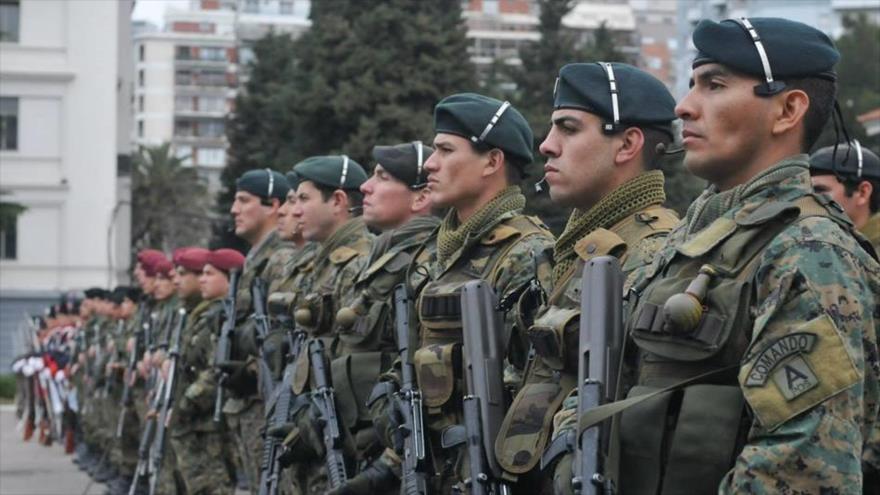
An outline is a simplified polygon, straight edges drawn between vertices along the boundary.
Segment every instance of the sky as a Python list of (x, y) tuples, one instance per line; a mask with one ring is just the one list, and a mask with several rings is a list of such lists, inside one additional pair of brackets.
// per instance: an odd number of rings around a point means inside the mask
[(189, 0), (137, 0), (132, 15), (132, 20), (145, 20), (150, 22), (161, 28), (163, 24), (163, 15), (167, 7), (171, 6), (179, 8), (186, 8), (189, 4)]

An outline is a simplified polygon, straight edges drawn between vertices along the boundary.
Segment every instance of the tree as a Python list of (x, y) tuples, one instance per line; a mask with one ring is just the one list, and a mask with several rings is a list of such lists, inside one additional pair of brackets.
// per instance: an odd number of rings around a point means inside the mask
[[(416, 140), (430, 141), (432, 137), (432, 111), (437, 102), (447, 95), (475, 89), (475, 70), (467, 56), (467, 43), (459, 0), (433, 0), (429, 2), (415, 2), (411, 0), (336, 0), (311, 3), (312, 27), (295, 42), (282, 35), (269, 35), (254, 46), (255, 58), (248, 83), (236, 101), (236, 110), (228, 125), (229, 164), (221, 176), (225, 189), (218, 198), (217, 213), (226, 216), (233, 196), (235, 179), (248, 169), (268, 167), (287, 172), (294, 164), (308, 156), (345, 153), (363, 165), (370, 166), (372, 146)], [(228, 244), (234, 240), (224, 231), (219, 230), (214, 233), (218, 243)]]
[[(564, 27), (563, 19), (576, 4), (576, 0), (539, 0), (540, 15), (539, 22), (540, 40), (521, 45), (519, 56), (523, 65), (511, 69), (511, 79), (516, 85), (516, 91), (510, 97), (514, 105), (529, 122), (535, 138), (534, 153), (536, 157), (540, 156), (538, 148), (549, 128), (549, 120), (553, 110), (553, 90), (556, 78), (562, 66), (575, 62), (604, 61), (624, 61), (623, 57), (615, 48), (612, 34), (603, 21), (590, 38), (585, 41), (580, 40), (576, 33)], [(570, 210), (553, 205), (545, 188), (543, 194), (536, 191), (535, 184), (543, 175), (543, 160), (537, 159), (529, 168), (521, 185), (528, 199), (527, 213), (539, 216), (558, 235), (564, 227)]]
[(140, 148), (134, 156), (132, 176), (132, 245), (135, 250), (150, 247), (168, 251), (175, 247), (190, 245), (206, 245), (209, 237), (211, 224), (210, 203), (205, 185), (199, 177), (196, 168), (183, 166), (183, 160), (172, 153), (170, 142), (159, 146)]
[[(863, 13), (856, 16), (843, 16), (844, 33), (835, 43), (842, 57), (836, 67), (838, 79), (838, 98), (844, 118), (844, 122), (851, 138), (858, 139), (862, 145), (870, 148), (876, 153), (880, 153), (880, 135), (868, 137), (863, 126), (856, 120), (856, 116), (880, 107), (880, 26), (870, 22)], [(833, 145), (836, 138), (833, 126), (833, 122), (829, 121), (815, 148)], [(846, 138), (841, 134), (839, 138), (841, 142)]]

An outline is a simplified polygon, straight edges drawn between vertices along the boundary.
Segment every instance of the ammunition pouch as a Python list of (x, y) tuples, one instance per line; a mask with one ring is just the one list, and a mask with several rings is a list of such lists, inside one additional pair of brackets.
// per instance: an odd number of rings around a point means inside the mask
[(445, 407), (451, 406), (450, 402), (454, 396), (460, 402), (461, 394), (461, 377), (462, 361), (461, 344), (454, 343), (445, 345), (433, 344), (419, 349), (414, 353), (413, 361), (419, 385), (423, 396), (425, 411), (429, 415), (442, 413)]
[(335, 359), (330, 364), (333, 385), (336, 395), (336, 401), (339, 415), (344, 425), (353, 431), (359, 422), (370, 422), (370, 416), (368, 405), (371, 394), (382, 371), (390, 366), (391, 357), (380, 352), (363, 352), (346, 355)]

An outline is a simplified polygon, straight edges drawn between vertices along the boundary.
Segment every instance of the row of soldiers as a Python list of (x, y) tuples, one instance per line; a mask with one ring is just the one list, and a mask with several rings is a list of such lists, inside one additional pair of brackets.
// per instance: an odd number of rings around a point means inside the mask
[[(232, 210), (236, 234), (251, 246), (240, 272), (227, 265), (233, 283), (223, 304), (220, 290), (189, 301), (185, 278), (217, 268), (210, 251), (185, 247), (170, 262), (151, 250), (140, 253), (135, 273), (146, 296), (133, 316), (133, 329), (163, 329), (167, 344), (141, 351), (129, 340), (132, 372), (119, 379), (138, 389), (132, 411), (117, 397), (108, 401), (133, 419), (121, 429), (141, 435), (139, 464), (134, 453), (137, 434), (119, 443), (129, 491), (137, 493), (140, 478), (154, 478), (154, 493), (232, 493), (238, 470), (254, 494), (485, 493), (876, 493), (880, 486), (880, 356), (877, 345), (880, 269), (875, 252), (880, 232), (880, 159), (851, 139), (808, 156), (829, 118), (840, 121), (834, 66), (840, 56), (827, 36), (810, 26), (781, 18), (745, 18), (700, 22), (692, 37), (697, 50), (690, 92), (677, 104), (663, 84), (644, 71), (622, 63), (574, 63), (562, 67), (552, 92), (554, 107), (540, 152), (547, 158), (543, 182), (555, 204), (574, 211), (556, 240), (538, 218), (523, 214), (527, 201), (517, 185), (532, 157), (533, 135), (524, 117), (509, 103), (471, 92), (447, 96), (435, 108), (433, 147), (417, 142), (375, 147), (373, 174), (345, 155), (308, 157), (285, 175), (269, 169), (248, 171), (239, 178)], [(710, 184), (681, 219), (665, 206), (663, 167), (674, 155), (676, 119), (681, 119), (685, 167)], [(156, 416), (172, 433), (160, 461), (145, 462), (145, 432)], [(165, 278), (179, 280), (174, 300)], [(112, 445), (95, 432), (93, 447)]]

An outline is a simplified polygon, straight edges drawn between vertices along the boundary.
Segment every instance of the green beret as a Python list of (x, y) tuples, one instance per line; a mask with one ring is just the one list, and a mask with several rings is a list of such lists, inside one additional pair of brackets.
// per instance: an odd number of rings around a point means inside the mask
[(810, 156), (810, 170), (813, 175), (835, 174), (845, 179), (857, 179), (876, 180), (880, 179), (880, 157), (868, 149), (861, 146), (857, 141), (851, 144), (841, 143), (835, 153), (835, 146), (830, 146), (819, 149)]
[(265, 199), (276, 198), (283, 202), (286, 198), (289, 188), (287, 181), (284, 175), (279, 172), (269, 169), (256, 169), (245, 172), (236, 182), (236, 191), (245, 191)]
[[(707, 63), (718, 63), (740, 72), (763, 79), (765, 83), (756, 87), (756, 95), (774, 95), (785, 88), (784, 80), (792, 78), (818, 77), (835, 81), (836, 77), (833, 67), (841, 57), (830, 38), (824, 32), (799, 22), (778, 18), (740, 18), (715, 22), (707, 19), (700, 22), (693, 33), (693, 42), (698, 52), (693, 64), (694, 68)], [(766, 59), (771, 73), (766, 73), (762, 58)], [(766, 57), (762, 57), (762, 50)]]
[(423, 169), (423, 165), (433, 152), (433, 148), (423, 145), (420, 141), (390, 146), (374, 146), (372, 153), (373, 157), (379, 165), (397, 179), (412, 189), (420, 189), (426, 185), (426, 174)]
[(291, 190), (295, 191), (298, 187), (301, 180), (299, 175), (292, 170), (285, 174), (286, 179)]
[[(569, 108), (582, 110), (596, 115), (606, 120), (604, 130), (609, 133), (616, 132), (621, 129), (619, 124), (641, 126), (658, 126), (670, 132), (669, 124), (677, 118), (674, 111), (676, 102), (664, 84), (648, 73), (628, 64), (596, 62), (597, 63), (576, 63), (565, 65), (560, 71), (554, 92), (554, 109)], [(613, 94), (617, 94), (615, 114)]]
[(300, 177), (300, 181), (308, 180), (324, 186), (346, 190), (357, 190), (367, 179), (366, 173), (362, 166), (345, 155), (334, 155), (330, 156), (316, 156), (310, 157), (299, 163), (292, 170)]
[(446, 133), (462, 136), (475, 144), (484, 143), (492, 147), (501, 149), (510, 158), (514, 159), (513, 163), (521, 166), (532, 162), (533, 135), (528, 123), (522, 115), (510, 104), (483, 95), (471, 93), (462, 93), (449, 96), (440, 101), (434, 109), (434, 129), (436, 133)]

